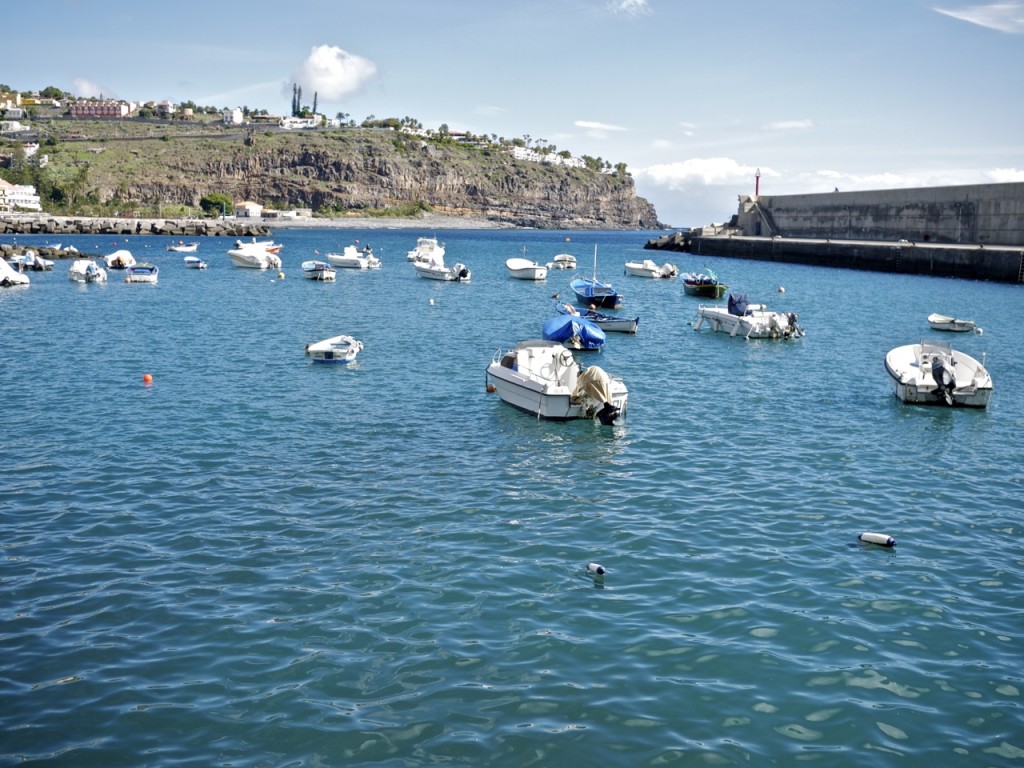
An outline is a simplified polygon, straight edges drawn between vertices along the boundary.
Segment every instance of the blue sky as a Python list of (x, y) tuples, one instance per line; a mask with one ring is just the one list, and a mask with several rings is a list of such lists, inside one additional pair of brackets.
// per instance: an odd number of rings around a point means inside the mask
[(573, 153), (628, 164), (640, 194), (653, 202), (662, 221), (676, 227), (725, 221), (736, 211), (738, 194), (752, 194), (758, 168), (762, 195), (1024, 180), (1024, 0), (973, 2), (969, 0), (785, 0), (721, 3), (705, 0), (250, 0), (246, 4), (199, 1), (112, 3), (107, 0), (43, 0), (6, 7), (2, 82), (22, 91), (54, 86), (78, 95), (108, 95), (133, 100), (192, 100), (201, 105), (242, 106), (287, 114), (293, 81), (302, 85), (305, 104), (317, 93), (319, 111), (354, 118), (414, 117), (428, 127), (542, 141)]

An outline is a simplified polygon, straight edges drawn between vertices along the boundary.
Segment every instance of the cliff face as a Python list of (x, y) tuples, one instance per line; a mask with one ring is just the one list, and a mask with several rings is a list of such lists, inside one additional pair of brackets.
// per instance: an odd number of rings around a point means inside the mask
[[(630, 176), (516, 160), (505, 152), (409, 138), (384, 129), (343, 129), (330, 131), (235, 133), (122, 138), (104, 137), (99, 151), (78, 146), (72, 161), (77, 168), (87, 161), (90, 181), (100, 200), (155, 201), (196, 206), (204, 195), (219, 192), (229, 195), (236, 203), (246, 199), (275, 208), (307, 208), (329, 214), (423, 204), (440, 213), (477, 217), (512, 225), (545, 228), (660, 228), (653, 205), (638, 196)], [(56, 163), (73, 145), (62, 141), (52, 155)]]

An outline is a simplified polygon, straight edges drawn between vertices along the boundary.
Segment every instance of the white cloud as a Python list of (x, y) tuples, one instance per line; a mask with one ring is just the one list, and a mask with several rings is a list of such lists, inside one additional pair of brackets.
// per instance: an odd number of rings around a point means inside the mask
[(809, 130), (815, 127), (813, 121), (805, 118), (800, 120), (792, 120), (778, 121), (766, 124), (763, 128), (770, 131), (774, 131), (789, 132)]
[(117, 98), (117, 95), (110, 89), (104, 87), (86, 78), (80, 77), (75, 77), (72, 81), (72, 93), (79, 98)]
[[(720, 185), (746, 185), (754, 178), (757, 168), (740, 164), (732, 158), (720, 157), (694, 158), (683, 161), (665, 164), (657, 164), (634, 171), (634, 176), (645, 179), (651, 183), (672, 190), (681, 190), (697, 185), (703, 186)], [(762, 168), (761, 172), (762, 176), (777, 176), (777, 172)]]
[(998, 31), (1014, 34), (1024, 34), (1024, 3), (1017, 0), (1013, 1), (970, 6), (957, 9), (950, 9), (934, 8), (937, 12), (957, 19)]
[(290, 95), (292, 83), (296, 84), (302, 88), (304, 99), (311, 99), (315, 92), (321, 101), (337, 102), (358, 91), (365, 83), (376, 75), (377, 67), (372, 61), (334, 46), (321, 45), (313, 47), (308, 57), (292, 74), (291, 82), (283, 90), (284, 95)]
[(990, 179), (995, 183), (1024, 182), (1024, 169), (1008, 168), (998, 168), (985, 171), (984, 175)]
[(617, 14), (624, 14), (634, 16), (646, 15), (652, 12), (648, 4), (647, 0), (610, 0), (608, 7), (611, 12)]
[(585, 130), (587, 135), (592, 138), (599, 139), (607, 139), (610, 133), (621, 132), (627, 131), (627, 129), (620, 126), (591, 121), (577, 120), (574, 125)]

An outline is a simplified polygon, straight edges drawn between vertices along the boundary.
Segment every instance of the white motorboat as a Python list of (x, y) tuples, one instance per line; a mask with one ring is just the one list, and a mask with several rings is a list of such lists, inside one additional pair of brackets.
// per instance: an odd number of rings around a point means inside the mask
[(354, 360), (359, 352), (363, 349), (363, 343), (347, 335), (340, 335), (306, 345), (305, 350), (305, 355), (311, 358), (314, 363), (348, 363)]
[(102, 267), (93, 259), (75, 259), (69, 269), (69, 281), (80, 283), (96, 283), (107, 282), (108, 276), (107, 271)]
[(203, 270), (208, 268), (207, 262), (197, 256), (191, 255), (187, 255), (182, 259), (186, 268)]
[(179, 253), (193, 253), (197, 251), (199, 243), (195, 242), (186, 243), (182, 240), (177, 243), (173, 244), (167, 246), (167, 251)]
[(52, 271), (54, 266), (54, 261), (40, 256), (33, 250), (27, 250), (22, 254), (11, 258), (9, 264), (16, 270), (20, 272), (33, 271)]
[(604, 424), (609, 425), (626, 412), (628, 391), (622, 379), (611, 376), (598, 366), (581, 367), (571, 352), (557, 341), (530, 340), (520, 342), (513, 350), (499, 351), (485, 371), (487, 392), (496, 392), (502, 401), (522, 411), (543, 419), (560, 421), (597, 418)]
[(283, 265), (278, 253), (282, 246), (271, 241), (261, 241), (257, 242), (254, 237), (252, 242), (247, 243), (240, 240), (236, 242), (234, 247), (227, 252), (233, 264), (238, 267), (264, 270), (271, 268), (278, 269)]
[(727, 333), (731, 336), (739, 336), (749, 339), (755, 338), (788, 339), (802, 336), (806, 333), (798, 324), (798, 315), (794, 312), (777, 312), (768, 310), (764, 304), (749, 304), (746, 294), (730, 294), (727, 307), (701, 304), (698, 308), (698, 319), (693, 328), (698, 331), (706, 320), (713, 331)]
[(125, 273), (125, 283), (147, 283), (154, 284), (158, 282), (158, 274), (159, 270), (157, 266), (153, 264), (143, 262), (139, 262), (126, 268)]
[(431, 261), (438, 260), (443, 263), (445, 252), (444, 244), (439, 243), (436, 237), (421, 237), (417, 239), (416, 246), (407, 253), (407, 260), (411, 262), (422, 261)]
[(575, 269), (577, 265), (576, 258), (570, 254), (563, 253), (554, 256), (552, 262), (547, 263), (546, 265), (549, 270), (556, 269)]
[(419, 276), (429, 279), (445, 281), (470, 282), (472, 272), (463, 263), (456, 263), (451, 267), (447, 267), (441, 262), (413, 261), (412, 265)]
[(119, 270), (124, 270), (136, 263), (136, 261), (131, 253), (127, 250), (121, 249), (103, 257), (106, 264), (106, 269)]
[(986, 407), (993, 390), (993, 382), (983, 362), (952, 348), (948, 342), (924, 342), (897, 347), (889, 351), (885, 357), (885, 368), (891, 379), (896, 396), (904, 403), (982, 408)]
[(379, 269), (382, 261), (373, 254), (372, 249), (368, 244), (359, 249), (356, 244), (352, 244), (344, 247), (342, 254), (328, 253), (326, 257), (329, 263), (337, 268), (356, 269)]
[(13, 267), (4, 259), (0, 259), (0, 287), (9, 287), (23, 285), (30, 285), (30, 280), (28, 275), (21, 273)]
[(647, 259), (641, 262), (625, 262), (625, 273), (629, 275), (648, 278), (675, 278), (678, 274), (678, 270), (676, 266), (669, 263), (660, 266), (650, 259)]
[(301, 263), (301, 266), (304, 276), (309, 279), (317, 281), (334, 281), (336, 277), (336, 269), (330, 264), (324, 261), (316, 260), (308, 260)]
[(525, 258), (511, 258), (506, 261), (506, 266), (509, 273), (510, 277), (517, 279), (539, 281), (546, 279), (548, 271), (547, 267)]
[(981, 330), (977, 328), (975, 321), (960, 319), (936, 313), (933, 313), (928, 316), (927, 320), (932, 329), (937, 330), (955, 332), (966, 332), (973, 331), (980, 334)]

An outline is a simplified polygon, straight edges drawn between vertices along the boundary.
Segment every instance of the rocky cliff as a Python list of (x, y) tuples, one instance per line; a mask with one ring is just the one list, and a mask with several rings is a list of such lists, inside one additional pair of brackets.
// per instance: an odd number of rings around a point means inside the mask
[(243, 132), (216, 127), (164, 127), (144, 133), (121, 124), (51, 125), (58, 137), (45, 148), (56, 174), (86, 167), (90, 194), (96, 200), (124, 205), (196, 205), (209, 193), (224, 193), (236, 202), (251, 201), (273, 208), (308, 208), (325, 215), (365, 212), (376, 214), (420, 207), (447, 214), (469, 216), (517, 226), (545, 228), (660, 228), (653, 205), (637, 196), (632, 178), (625, 173), (606, 173), (514, 159), (505, 151), (416, 138), (386, 129), (345, 128), (332, 130)]

